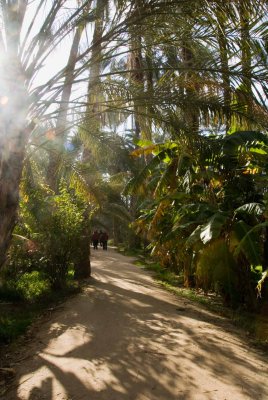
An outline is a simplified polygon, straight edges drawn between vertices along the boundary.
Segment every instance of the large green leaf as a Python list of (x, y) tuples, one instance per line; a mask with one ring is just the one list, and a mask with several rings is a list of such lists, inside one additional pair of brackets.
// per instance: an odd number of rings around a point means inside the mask
[(126, 195), (131, 193), (132, 194), (137, 194), (142, 185), (146, 183), (146, 180), (159, 165), (162, 162), (166, 155), (166, 154), (165, 150), (156, 156), (140, 171), (139, 175), (133, 177), (127, 184), (124, 190), (124, 194)]
[(268, 269), (266, 270), (262, 273), (262, 278), (258, 281), (257, 288), (258, 292), (258, 296), (261, 297), (261, 293), (263, 284), (264, 282), (268, 277)]
[(186, 247), (188, 247), (188, 248), (193, 246), (197, 243), (200, 242), (200, 237), (202, 226), (200, 225), (196, 227), (196, 228), (191, 234), (186, 241)]
[(219, 237), (223, 228), (223, 227), (227, 220), (229, 214), (219, 211), (212, 216), (207, 223), (202, 226), (200, 233), (200, 238), (204, 244), (208, 243), (210, 241)]
[(115, 216), (124, 221), (129, 222), (133, 219), (128, 211), (125, 206), (115, 203), (109, 203), (106, 207), (106, 208), (107, 209), (103, 210), (103, 214), (107, 214), (110, 215)]
[(234, 231), (236, 236), (239, 241), (239, 243), (234, 252), (234, 256), (237, 258), (241, 251), (245, 255), (249, 262), (255, 265), (261, 264), (262, 261), (261, 256), (261, 252), (259, 238), (257, 232), (261, 230), (268, 225), (268, 223), (266, 222), (256, 225), (252, 227), (246, 224), (244, 221), (240, 220), (234, 226)]
[(247, 149), (251, 152), (257, 150), (263, 151), (265, 155), (267, 150), (268, 140), (268, 136), (262, 132), (256, 131), (237, 131), (230, 135), (226, 136), (223, 140), (223, 147), (222, 149), (226, 166), (226, 167), (233, 168), (237, 165), (239, 155), (243, 150)]
[(225, 224), (226, 224), (228, 217), (228, 213), (218, 211), (210, 217), (206, 223), (202, 225), (198, 225), (188, 238), (186, 242), (187, 247), (191, 247), (199, 241), (203, 242), (204, 245), (210, 242), (210, 241), (219, 237)]
[(264, 205), (259, 203), (248, 203), (246, 204), (245, 204), (235, 210), (235, 213), (238, 213), (243, 212), (252, 215), (262, 215), (265, 209)]

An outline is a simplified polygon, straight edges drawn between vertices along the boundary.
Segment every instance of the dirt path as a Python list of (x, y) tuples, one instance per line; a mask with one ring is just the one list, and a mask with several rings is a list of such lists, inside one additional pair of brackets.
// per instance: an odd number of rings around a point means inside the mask
[(268, 383), (267, 360), (254, 350), (250, 350), (227, 321), (210, 313), (199, 306), (183, 299), (178, 299), (160, 288), (147, 273), (139, 270), (131, 264), (131, 259), (110, 250), (106, 252), (100, 250), (94, 252), (92, 260), (93, 276), (83, 294), (68, 300), (57, 312), (37, 330), (34, 340), (21, 349), (20, 357), (25, 359), (16, 366), (16, 382), (12, 384), (13, 389), (4, 396), (5, 400), (179, 400), (223, 400), (268, 399)]

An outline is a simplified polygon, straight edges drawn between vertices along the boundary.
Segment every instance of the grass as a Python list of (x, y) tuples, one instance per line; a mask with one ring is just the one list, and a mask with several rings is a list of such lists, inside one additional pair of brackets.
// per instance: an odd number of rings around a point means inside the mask
[(134, 249), (130, 249), (126, 247), (122, 244), (118, 244), (120, 245), (117, 245), (116, 250), (120, 253), (125, 255), (126, 256), (134, 257), (138, 257), (142, 258), (143, 256), (143, 252), (140, 250)]
[(16, 297), (16, 293), (9, 290), (5, 292), (2, 287), (0, 294), (0, 345), (10, 343), (26, 332), (28, 328), (36, 318), (45, 312), (51, 307), (60, 303), (70, 296), (80, 291), (79, 285), (75, 282), (70, 283), (63, 289), (56, 292), (46, 292), (41, 298), (37, 297), (34, 301), (26, 301), (19, 297)]
[(0, 318), (0, 343), (9, 343), (25, 332), (30, 324), (32, 323), (33, 318), (30, 312), (27, 312), (20, 310), (16, 312), (12, 312), (12, 315), (8, 314), (4, 311)]

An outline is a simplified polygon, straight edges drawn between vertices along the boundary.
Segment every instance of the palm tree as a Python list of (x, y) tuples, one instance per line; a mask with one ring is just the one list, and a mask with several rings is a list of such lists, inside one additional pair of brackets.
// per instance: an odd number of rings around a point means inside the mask
[[(76, 9), (68, 9), (68, 1), (54, 0), (48, 5), (46, 1), (42, 0), (38, 7), (25, 1), (6, 0), (1, 2), (1, 30), (0, 35), (1, 67), (1, 80), (0, 84), (1, 94), (0, 137), (0, 215), (1, 219), (0, 234), (0, 269), (4, 263), (15, 224), (19, 198), (19, 189), (26, 147), (30, 139), (30, 136), (38, 122), (50, 119), (54, 116), (58, 116), (57, 135), (63, 130), (66, 118), (67, 104), (70, 93), (71, 83), (77, 84), (84, 80), (81, 76), (87, 67), (86, 58), (93, 48), (88, 47), (75, 58), (81, 33), (80, 28), (86, 24), (82, 21), (94, 21), (94, 13), (88, 13), (88, 1), (80, 2)], [(43, 66), (53, 59), (53, 52), (57, 50), (58, 46), (74, 32), (73, 50), (67, 66), (49, 76), (44, 84), (38, 83), (38, 77), (41, 73)], [(112, 37), (120, 34), (124, 25), (122, 21), (117, 28), (116, 22), (105, 36), (106, 43)], [(55, 106), (60, 103), (61, 105), (59, 112)], [(50, 177), (54, 177), (54, 166)], [(72, 100), (74, 107), (76, 101)], [(32, 19), (28, 16), (33, 15)]]
[[(87, 19), (85, 18), (75, 29), (73, 40), (71, 47), (68, 61), (66, 67), (66, 73), (62, 91), (55, 130), (55, 136), (49, 156), (49, 163), (47, 169), (47, 181), (51, 189), (56, 192), (58, 189), (57, 174), (60, 164), (60, 153), (62, 152), (67, 133), (68, 121), (68, 114), (73, 82), (75, 78), (75, 71), (76, 63), (79, 53), (79, 46), (83, 32), (86, 27)], [(88, 13), (88, 10), (84, 11)]]
[[(9, 245), (13, 229), (15, 224), (19, 198), (19, 187), (26, 147), (31, 134), (40, 118), (44, 118), (46, 110), (51, 110), (50, 106), (57, 102), (58, 94), (62, 92), (62, 78), (67, 75), (64, 68), (48, 79), (46, 85), (35, 85), (34, 80), (51, 54), (73, 29), (82, 17), (87, 1), (74, 11), (70, 12), (63, 16), (63, 7), (65, 2), (54, 0), (49, 9), (45, 1), (42, 1), (38, 8), (34, 9), (34, 5), (30, 6), (27, 1), (6, 1), (1, 2), (1, 104), (1, 117), (0, 124), (1, 130), (0, 169), (0, 214), (1, 218), (0, 237), (0, 268), (5, 261), (6, 252)], [(45, 9), (46, 17), (39, 27), (34, 22)], [(27, 25), (28, 12), (30, 7), (34, 15), (33, 19)], [(22, 31), (25, 22), (27, 27)]]
[[(236, 247), (235, 256), (239, 258), (238, 264), (244, 267), (238, 272), (245, 289), (244, 296), (250, 297), (245, 301), (254, 306), (254, 289), (249, 285), (250, 265), (255, 265), (261, 258), (254, 258), (259, 245), (263, 248), (264, 241), (257, 243), (254, 229), (263, 229), (261, 218), (247, 217), (252, 218), (251, 225), (244, 224), (245, 220), (233, 208), (251, 210), (255, 208), (246, 205), (263, 196), (263, 185), (260, 193), (254, 185), (261, 180), (261, 174), (268, 174), (262, 165), (264, 160), (255, 160), (259, 175), (250, 168), (246, 171), (243, 162), (254, 159), (246, 150), (237, 162), (237, 148), (232, 146), (237, 139), (244, 150), (255, 141), (251, 138), (258, 133), (243, 132), (232, 135), (232, 139), (222, 138), (223, 131), (229, 134), (237, 131), (239, 127), (265, 130), (267, 126), (267, 110), (259, 91), (264, 82), (264, 69), (253, 64), (252, 60), (256, 57), (257, 41), (263, 42), (262, 33), (266, 23), (261, 24), (265, 8), (264, 2), (260, 1), (256, 4), (248, 2), (245, 10), (234, 3), (223, 5), (206, 4), (202, 19), (197, 18), (198, 9), (191, 8), (183, 17), (183, 23), (177, 13), (173, 20), (169, 14), (169, 24), (172, 40), (169, 40), (166, 29), (165, 43), (161, 42), (161, 52), (158, 47), (158, 67), (165, 71), (159, 73), (161, 80), (155, 82), (153, 107), (155, 111), (153, 115), (155, 124), (160, 124), (168, 139), (163, 143), (140, 142), (141, 149), (135, 150), (134, 155), (138, 156), (152, 152), (155, 156), (128, 185), (133, 194), (144, 193), (143, 189), (146, 185), (147, 196), (143, 197), (140, 217), (136, 222), (137, 231), (143, 233), (147, 232), (154, 254), (158, 254), (162, 262), (184, 270), (186, 284), (191, 282), (191, 271), (195, 270), (198, 255), (203, 251), (200, 247), (201, 224), (203, 234), (208, 233), (211, 226), (217, 226), (224, 243), (228, 247), (228, 235), (223, 226), (228, 221), (235, 221), (231, 228), (240, 244)], [(259, 18), (250, 25), (243, 25), (250, 6), (253, 14), (260, 10)], [(228, 153), (219, 161), (218, 157), (222, 150), (219, 146), (222, 139), (227, 142), (223, 149)], [(211, 145), (217, 143), (216, 147), (209, 157), (208, 162), (204, 162), (204, 156)], [(166, 50), (164, 45), (173, 43), (182, 51)], [(189, 246), (194, 237), (198, 237), (199, 241), (193, 252)], [(226, 32), (233, 38), (233, 44), (224, 37)], [(214, 176), (214, 161), (219, 162), (218, 169)], [(155, 46), (160, 46), (157, 42), (157, 27), (155, 34)], [(261, 150), (255, 152), (263, 152), (263, 158), (267, 157), (265, 149)], [(247, 190), (254, 196), (255, 200), (246, 194)], [(251, 254), (245, 252), (246, 247), (251, 248)], [(259, 137), (258, 147), (265, 138)], [(208, 138), (209, 132), (213, 132), (214, 136)], [(241, 19), (236, 22), (240, 11)], [(163, 27), (159, 24), (160, 33)], [(204, 4), (200, 4), (201, 11)], [(240, 231), (242, 225), (244, 230)]]

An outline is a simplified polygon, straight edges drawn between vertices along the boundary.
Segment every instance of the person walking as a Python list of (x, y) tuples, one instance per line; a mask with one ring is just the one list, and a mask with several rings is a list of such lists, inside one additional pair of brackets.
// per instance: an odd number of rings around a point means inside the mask
[(103, 247), (103, 243), (102, 239), (103, 237), (103, 233), (101, 229), (99, 232), (99, 242), (101, 247)]
[(103, 250), (107, 250), (108, 236), (109, 235), (105, 232), (102, 232), (100, 239), (100, 240), (102, 244)]
[(91, 239), (93, 244), (93, 249), (94, 249), (98, 250), (99, 236), (98, 232), (99, 231), (95, 230), (92, 235)]

